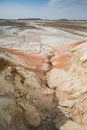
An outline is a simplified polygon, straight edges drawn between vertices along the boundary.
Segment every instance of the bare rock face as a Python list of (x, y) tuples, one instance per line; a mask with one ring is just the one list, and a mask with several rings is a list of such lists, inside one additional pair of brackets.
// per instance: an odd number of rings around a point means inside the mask
[(84, 126), (71, 121), (67, 121), (67, 123), (64, 123), (66, 124), (59, 129), (62, 130), (70, 130), (68, 129), (75, 130), (86, 130), (87, 128), (87, 126), (84, 125)]
[(14, 50), (4, 48), (0, 48), (0, 130), (70, 130), (68, 129), (75, 130), (87, 130), (87, 51), (86, 53), (87, 47), (87, 42), (80, 42), (82, 43), (77, 43), (69, 45), (65, 45), (61, 47), (51, 49), (52, 54), (50, 55), (36, 54), (21, 52)]
[[(8, 48), (8, 50), (4, 49), (1, 49), (0, 52), (0, 99), (0, 130), (38, 130), (43, 129), (41, 130), (47, 129), (51, 130), (51, 127), (55, 129), (57, 128), (55, 126), (54, 128), (54, 123), (52, 124), (53, 121), (51, 121), (55, 118), (56, 114), (56, 108), (57, 104), (56, 101), (56, 97), (54, 96), (54, 92), (49, 89), (47, 85), (46, 80), (45, 74), (47, 70), (44, 68), (43, 67), (45, 63), (46, 65), (48, 61), (46, 60), (44, 61), (46, 58), (35, 55), (26, 55), (19, 52), (13, 50), (13, 54)], [(27, 65), (26, 61), (31, 63), (32, 65), (33, 66), (28, 66), (28, 63)], [(25, 59), (23, 59), (24, 57), (25, 55)], [(21, 59), (20, 57), (21, 54)], [(30, 60), (27, 59), (29, 58)]]
[[(86, 64), (87, 58), (87, 42), (84, 42), (84, 43), (75, 47), (71, 48), (64, 52), (64, 54), (57, 55), (57, 53), (52, 59), (52, 64), (57, 63), (53, 66), (55, 67), (48, 73), (48, 83), (50, 88), (56, 91), (56, 95), (59, 101), (59, 105), (58, 107), (64, 112), (66, 116), (71, 118), (74, 122), (78, 123), (81, 125), (82, 125), (80, 129), (77, 125), (75, 129), (73, 126), (74, 126), (72, 122), (72, 130), (74, 129), (78, 130), (76, 129), (82, 130), (86, 128), (87, 129), (84, 125), (87, 125), (87, 78), (87, 62)], [(67, 130), (69, 126), (70, 125), (66, 124), (64, 130)]]

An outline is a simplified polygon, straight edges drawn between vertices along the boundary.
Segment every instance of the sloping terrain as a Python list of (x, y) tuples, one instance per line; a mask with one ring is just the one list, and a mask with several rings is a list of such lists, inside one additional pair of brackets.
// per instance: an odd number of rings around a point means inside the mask
[[(28, 52), (35, 52), (40, 53), (42, 52), (49, 53), (51, 47), (55, 47), (59, 45), (74, 43), (75, 42), (87, 40), (87, 36), (86, 25), (87, 22), (83, 22), (83, 25), (82, 22), (78, 23), (74, 23), (68, 22), (69, 23), (62, 22), (64, 23), (60, 22), (61, 23), (57, 22), (49, 21), (50, 22), (42, 21), (24, 21), (20, 20), (16, 21), (2, 21), (1, 19), (0, 24), (0, 47), (2, 47), (14, 49), (20, 50)], [(83, 28), (82, 30), (78, 29), (77, 29), (78, 24), (79, 25), (79, 28)], [(68, 29), (68, 27), (70, 24), (71, 29)], [(73, 28), (73, 24), (75, 24), (74, 26)], [(80, 26), (81, 23), (81, 27)], [(85, 28), (84, 26), (85, 24)]]
[[(30, 21), (26, 21), (24, 25), (25, 21), (5, 22), (2, 21), (0, 28), (0, 130), (87, 130), (87, 42), (86, 37), (82, 36), (78, 36), (69, 32), (59, 30), (53, 26), (49, 27), (43, 26), (41, 21), (37, 22)], [(82, 42), (75, 42), (80, 40)], [(71, 42), (73, 44), (67, 44)]]
[(22, 52), (8, 49), (4, 48), (0, 48), (0, 130), (60, 130), (66, 130), (70, 129), (75, 130), (87, 130), (87, 92), (86, 67), (87, 54), (86, 50), (87, 46), (87, 42), (81, 42), (69, 45), (61, 46), (57, 48), (51, 50), (52, 55), (50, 57), (49, 55), (44, 57), (39, 54), (29, 54)]

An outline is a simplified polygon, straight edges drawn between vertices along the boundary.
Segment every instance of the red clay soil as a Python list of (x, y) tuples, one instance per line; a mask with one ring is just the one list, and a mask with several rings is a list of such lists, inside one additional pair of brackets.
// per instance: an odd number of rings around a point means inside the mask
[(70, 68), (71, 64), (70, 59), (71, 61), (71, 56), (68, 54), (64, 54), (66, 55), (62, 55), (57, 57), (52, 58), (54, 59), (51, 61), (57, 63), (53, 66), (56, 68), (67, 70)]
[(15, 55), (24, 60), (27, 66), (30, 68), (42, 70), (42, 66), (44, 62), (45, 64), (46, 58), (47, 57), (43, 57), (38, 54), (33, 54), (35, 53), (31, 54), (29, 52), (29, 54), (24, 52), (12, 49), (4, 48), (0, 48), (0, 50), (4, 50), (11, 54)]
[[(44, 71), (47, 71), (45, 70), (44, 70), (43, 65), (46, 64), (44, 63), (49, 64), (49, 60), (48, 57), (39, 55), (40, 54), (29, 53), (29, 54), (24, 52), (12, 49), (4, 48), (0, 48), (0, 50), (4, 50), (11, 54), (18, 56), (20, 59), (23, 59), (29, 69), (39, 70)], [(74, 48), (74, 47), (79, 45), (83, 43), (85, 41), (80, 41), (82, 42), (77, 42), (72, 44), (59, 46), (57, 49), (55, 47), (52, 52), (55, 56), (52, 58), (51, 57), (51, 62), (56, 62), (56, 65), (53, 65), (53, 67), (60, 68), (62, 68), (66, 70), (70, 68), (69, 67), (71, 64), (70, 60), (71, 58), (70, 54), (70, 50)]]
[(66, 53), (69, 53), (70, 51), (71, 50), (75, 47), (85, 42), (86, 41), (80, 41), (82, 42), (71, 43), (73, 44), (68, 44), (56, 47), (57, 48), (53, 48), (53, 50), (52, 50), (55, 56), (56, 55), (62, 55)]
[(75, 47), (83, 43), (85, 41), (80, 41), (82, 42), (78, 42), (71, 44), (60, 46), (56, 49), (54, 48), (53, 50), (54, 56), (51, 60), (53, 67), (61, 69), (68, 70), (70, 68), (71, 64), (72, 64), (71, 59), (70, 51)]
[(28, 69), (29, 69), (36, 73), (40, 80), (41, 80), (41, 84), (43, 87), (43, 83), (44, 85), (46, 81), (45, 78), (46, 71), (49, 71), (47, 70), (46, 70), (43, 68), (44, 64), (48, 64), (48, 60), (49, 62), (48, 57), (42, 56), (38, 54), (34, 54), (33, 52), (33, 54), (27, 53), (21, 51), (5, 48), (0, 48), (0, 50), (3, 50), (13, 55), (15, 55), (19, 58), (23, 60), (26, 64)]

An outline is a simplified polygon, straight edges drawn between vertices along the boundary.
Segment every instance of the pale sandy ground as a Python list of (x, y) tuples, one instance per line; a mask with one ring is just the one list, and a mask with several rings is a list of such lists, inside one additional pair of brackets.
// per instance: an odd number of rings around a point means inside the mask
[(68, 44), (73, 43), (79, 41), (87, 40), (87, 33), (85, 32), (76, 31), (75, 33), (79, 33), (80, 35), (73, 34), (69, 32), (65, 31), (62, 29), (60, 29), (52, 27), (41, 26), (37, 24), (37, 23), (33, 21), (34, 22), (30, 21), (30, 23), (28, 20), (27, 24), (28, 26), (28, 24), (32, 26), (34, 26), (38, 29), (20, 29), (19, 27), (15, 28), (11, 26), (0, 26), (0, 47), (4, 47), (9, 48), (16, 49), (29, 52), (33, 51), (37, 51), (40, 52), (38, 51), (42, 52), (40, 51), (48, 52), (50, 51), (50, 47), (53, 47), (64, 44)]

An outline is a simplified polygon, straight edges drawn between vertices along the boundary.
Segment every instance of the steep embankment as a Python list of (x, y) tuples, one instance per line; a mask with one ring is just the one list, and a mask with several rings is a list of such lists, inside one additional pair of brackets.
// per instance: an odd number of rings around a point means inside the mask
[(87, 42), (85, 41), (83, 42), (77, 43), (69, 45), (60, 46), (57, 48), (53, 48), (49, 54), (44, 55), (44, 53), (39, 54), (31, 53), (20, 52), (20, 51), (3, 48), (0, 48), (0, 130), (60, 130), (86, 130), (87, 128), (87, 72)]

